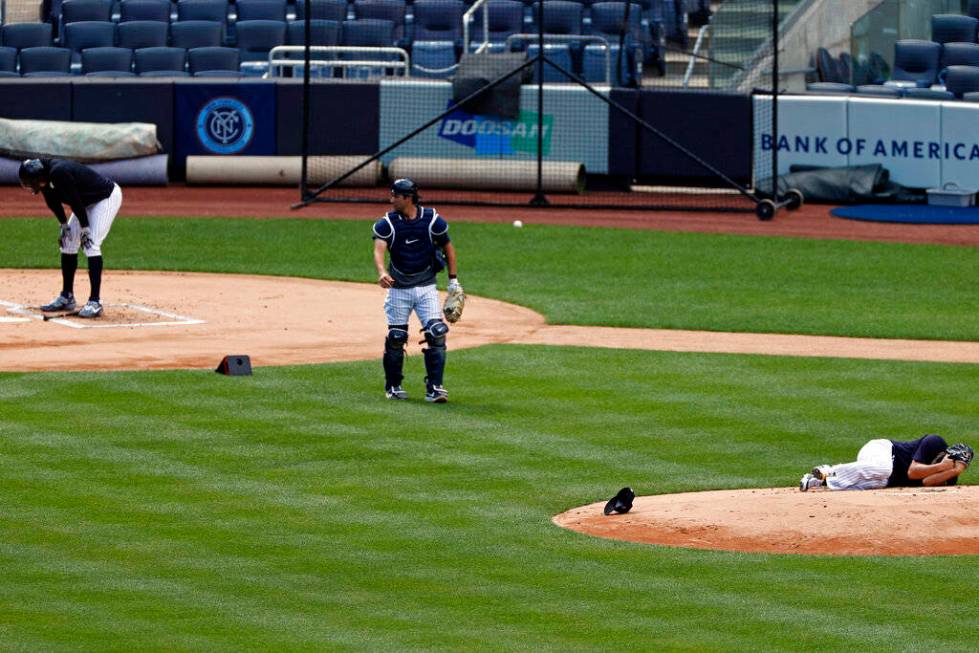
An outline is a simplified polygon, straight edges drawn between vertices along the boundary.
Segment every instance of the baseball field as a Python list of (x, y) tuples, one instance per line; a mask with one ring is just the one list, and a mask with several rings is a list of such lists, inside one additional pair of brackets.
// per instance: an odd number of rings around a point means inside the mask
[[(409, 355), (406, 372), (409, 402), (386, 402), (379, 358), (345, 363), (258, 367), (253, 377), (226, 377), (202, 370), (0, 373), (0, 651), (243, 651), (247, 650), (662, 651), (976, 651), (978, 554), (953, 556), (825, 556), (753, 554), (644, 545), (590, 537), (553, 525), (554, 514), (608, 498), (626, 484), (642, 495), (728, 489), (793, 487), (813, 463), (846, 461), (869, 438), (913, 439), (927, 432), (977, 445), (979, 365), (845, 358), (663, 352), (568, 346), (492, 345), (453, 352), (450, 333), (446, 384), (452, 401), (439, 407), (420, 400), (422, 359)], [(979, 342), (979, 258), (975, 244), (960, 246), (542, 225), (525, 218), (522, 230), (503, 222), (451, 222), (466, 293), (529, 307), (554, 324)], [(370, 220), (127, 218), (125, 206), (105, 245), (107, 297), (115, 270), (221, 272), (371, 283)], [(38, 212), (1, 220), (5, 269), (48, 268), (57, 291), (56, 224)], [(955, 523), (977, 525), (978, 506)], [(975, 485), (974, 470), (964, 473), (961, 484)]]

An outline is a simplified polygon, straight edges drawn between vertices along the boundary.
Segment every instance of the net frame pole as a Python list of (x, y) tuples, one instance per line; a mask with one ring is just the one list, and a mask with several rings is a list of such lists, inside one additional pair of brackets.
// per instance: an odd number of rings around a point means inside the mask
[(550, 204), (543, 191), (543, 145), (544, 141), (543, 130), (543, 116), (544, 94), (543, 89), (544, 79), (544, 4), (543, 0), (538, 0), (537, 5), (538, 40), (538, 53), (536, 62), (538, 78), (537, 87), (537, 171), (536, 190), (534, 195), (529, 202), (531, 206), (546, 206)]
[(301, 159), (300, 194), (300, 200), (305, 201), (309, 195), (308, 184), (309, 133), (310, 111), (310, 73), (311, 51), (311, 0), (303, 0), (305, 12), (304, 29), (304, 58), (303, 93)]
[(772, 36), (772, 71), (771, 75), (772, 93), (772, 115), (771, 120), (772, 146), (772, 167), (771, 174), (772, 186), (771, 193), (773, 201), (778, 208), (780, 200), (778, 190), (778, 109), (779, 83), (779, 0), (772, 0), (772, 20), (771, 24)]

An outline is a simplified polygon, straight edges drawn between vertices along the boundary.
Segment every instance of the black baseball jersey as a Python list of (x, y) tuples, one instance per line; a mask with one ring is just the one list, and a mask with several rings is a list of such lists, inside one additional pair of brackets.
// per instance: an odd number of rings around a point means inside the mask
[(71, 160), (51, 159), (40, 159), (45, 167), (48, 183), (41, 191), (47, 204), (59, 221), (64, 224), (67, 220), (62, 204), (69, 205), (83, 228), (88, 226), (88, 217), (86, 208), (109, 197), (115, 186), (114, 182), (96, 172), (89, 167)]
[[(922, 479), (912, 480), (908, 478), (908, 471), (912, 461), (924, 464), (931, 464), (938, 455), (948, 447), (946, 441), (938, 435), (930, 434), (913, 441), (892, 441), (893, 463), (893, 469), (887, 485), (893, 487), (922, 486)], [(956, 477), (946, 482), (947, 485), (954, 485), (957, 481)]]
[(388, 213), (373, 225), (373, 239), (386, 241), (390, 255), (389, 272), (395, 281), (394, 288), (409, 288), (434, 284), (436, 275), (445, 265), (440, 251), (450, 242), (447, 223), (434, 208), (418, 207), (417, 217), (410, 220), (394, 210)]

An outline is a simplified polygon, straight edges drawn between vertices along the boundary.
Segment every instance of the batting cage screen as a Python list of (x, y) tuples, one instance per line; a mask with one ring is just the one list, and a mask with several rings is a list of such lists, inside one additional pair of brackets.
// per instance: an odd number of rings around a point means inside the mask
[[(555, 0), (526, 4), (512, 0), (480, 0), (469, 6), (457, 0), (417, 0), (410, 6), (395, 0), (358, 0), (338, 27), (337, 45), (317, 45), (317, 32), (330, 20), (317, 17), (315, 0), (305, 0), (306, 46), (293, 49), (292, 73), (303, 76), (303, 169), (299, 207), (315, 202), (385, 202), (389, 180), (409, 176), (423, 188), (426, 201), (450, 204), (731, 211), (754, 211), (769, 219), (787, 198), (771, 195), (778, 131), (776, 119), (779, 23), (795, 2), (772, 0), (729, 0), (711, 5), (704, 0), (585, 3)], [(321, 115), (333, 115), (343, 107), (320, 108), (350, 83), (376, 88), (377, 114), (363, 116), (360, 151), (349, 152), (352, 134), (341, 135), (348, 146), (341, 156), (319, 133), (330, 130)]]

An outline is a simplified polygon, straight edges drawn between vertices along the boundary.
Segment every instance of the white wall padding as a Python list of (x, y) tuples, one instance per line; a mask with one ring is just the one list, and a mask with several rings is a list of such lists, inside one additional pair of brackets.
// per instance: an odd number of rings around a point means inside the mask
[[(506, 161), (503, 165), (499, 160), (427, 158), (417, 157), (398, 157), (389, 164), (389, 178), (409, 177), (423, 188), (451, 188), (478, 191), (489, 190), (532, 191), (536, 189), (537, 171), (537, 162), (532, 160), (524, 161)], [(581, 162), (545, 161), (543, 165), (543, 191), (553, 193), (582, 193), (585, 185), (585, 169)]]
[[(186, 160), (186, 179), (188, 184), (233, 185), (272, 185), (295, 186), (299, 184), (301, 172), (301, 156), (188, 156)], [(368, 155), (358, 156), (310, 156), (308, 162), (309, 185), (315, 187), (331, 181), (366, 160)], [(359, 186), (370, 187), (378, 184), (381, 177), (381, 163), (373, 161), (343, 182), (340, 186)]]

